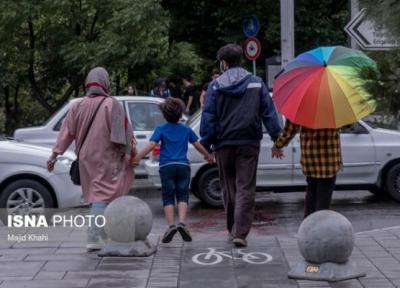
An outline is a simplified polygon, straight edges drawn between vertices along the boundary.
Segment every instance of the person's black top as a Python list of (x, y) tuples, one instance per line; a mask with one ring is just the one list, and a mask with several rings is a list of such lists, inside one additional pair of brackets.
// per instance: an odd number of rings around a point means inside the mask
[(183, 95), (183, 100), (186, 106), (188, 103), (190, 95), (191, 96), (193, 96), (193, 100), (190, 109), (189, 114), (191, 115), (195, 113), (198, 109), (200, 105), (199, 100), (199, 96), (195, 89), (193, 85), (189, 85), (191, 86), (186, 87), (185, 91)]

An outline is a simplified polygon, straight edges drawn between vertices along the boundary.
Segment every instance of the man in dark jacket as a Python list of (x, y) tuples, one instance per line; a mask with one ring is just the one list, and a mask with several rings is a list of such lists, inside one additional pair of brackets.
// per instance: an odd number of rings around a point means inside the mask
[(247, 246), (246, 238), (250, 230), (254, 216), (257, 166), (261, 139), (263, 139), (262, 122), (274, 142), (281, 133), (281, 129), (276, 110), (266, 86), (260, 78), (251, 74), (240, 66), (243, 53), (241, 46), (234, 44), (229, 44), (219, 49), (217, 55), (222, 75), (209, 84), (203, 109), (200, 132), (202, 138), (201, 142), (207, 149), (215, 151), (223, 197), (223, 201), (227, 219), (227, 227), (234, 244), (239, 247)]

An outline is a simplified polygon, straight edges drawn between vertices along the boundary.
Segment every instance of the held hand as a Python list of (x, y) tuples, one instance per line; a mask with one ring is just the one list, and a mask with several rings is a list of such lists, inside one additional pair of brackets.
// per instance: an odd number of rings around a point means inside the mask
[(139, 164), (141, 159), (137, 157), (137, 154), (136, 156), (131, 158), (130, 166), (131, 165), (133, 167), (137, 167)]
[(47, 169), (50, 173), (51, 172), (54, 170), (55, 163), (57, 160), (57, 159), (51, 156), (47, 161)]
[(215, 163), (215, 159), (213, 155), (212, 154), (209, 154), (203, 158), (210, 164), (214, 164)]
[(285, 156), (284, 155), (283, 149), (279, 149), (274, 146), (272, 148), (272, 158), (277, 158), (281, 159)]

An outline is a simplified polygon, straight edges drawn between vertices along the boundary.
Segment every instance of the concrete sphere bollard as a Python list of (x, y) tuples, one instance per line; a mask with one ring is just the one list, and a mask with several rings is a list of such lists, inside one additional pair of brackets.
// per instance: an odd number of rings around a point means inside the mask
[(111, 240), (124, 243), (140, 240), (145, 241), (152, 228), (152, 212), (147, 204), (139, 198), (131, 196), (122, 196), (112, 201), (105, 210), (104, 215), (106, 219), (105, 231)]
[(343, 263), (348, 260), (354, 247), (354, 232), (351, 224), (345, 217), (338, 213), (330, 210), (322, 210), (309, 215), (301, 224), (298, 231), (298, 246), (301, 253), (308, 262), (317, 264), (326, 262)]

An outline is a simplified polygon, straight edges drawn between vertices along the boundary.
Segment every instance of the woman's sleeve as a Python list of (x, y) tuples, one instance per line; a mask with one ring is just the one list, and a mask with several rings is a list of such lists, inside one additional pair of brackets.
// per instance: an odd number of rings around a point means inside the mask
[(299, 130), (299, 126), (292, 123), (287, 119), (286, 118), (286, 123), (282, 134), (280, 136), (275, 142), (275, 148), (276, 146), (279, 150), (280, 149), (288, 145), (290, 141), (291, 141), (298, 131)]
[(74, 104), (69, 110), (61, 126), (57, 139), (56, 143), (52, 151), (58, 154), (63, 154), (68, 148), (72, 143), (75, 138), (76, 134), (76, 129), (75, 108), (76, 104)]

